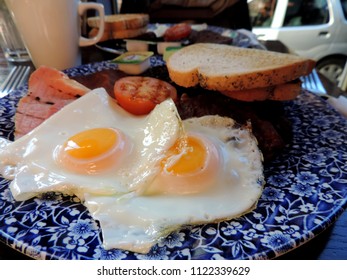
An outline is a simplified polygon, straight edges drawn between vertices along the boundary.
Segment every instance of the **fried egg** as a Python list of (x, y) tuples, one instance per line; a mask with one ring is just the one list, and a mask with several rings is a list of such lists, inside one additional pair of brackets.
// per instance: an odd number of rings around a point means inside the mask
[(97, 89), (87, 94), (63, 108), (30, 133), (13, 142), (4, 139), (0, 139), (0, 172), (6, 178), (12, 180), (10, 187), (15, 200), (25, 200), (35, 196), (39, 193), (51, 191), (58, 191), (76, 195), (83, 200), (85, 193), (108, 195), (131, 192), (148, 184), (156, 174), (165, 151), (176, 141), (181, 129), (181, 125), (175, 105), (172, 100), (167, 100), (156, 107), (148, 116), (142, 117), (133, 116), (124, 110), (108, 95), (104, 89)]
[(96, 89), (68, 105), (51, 117), (30, 133), (13, 142), (0, 138), (0, 172), (6, 178), (12, 180), (10, 188), (15, 200), (26, 200), (44, 192), (55, 191), (77, 195), (88, 209), (92, 217), (100, 222), (104, 249), (117, 248), (146, 254), (160, 238), (185, 225), (211, 223), (238, 217), (252, 209), (260, 196), (264, 182), (262, 162), (262, 155), (257, 146), (257, 141), (248, 127), (242, 127), (229, 118), (217, 116), (208, 116), (181, 121), (174, 103), (169, 99), (156, 106), (148, 116), (134, 116), (126, 112), (102, 89)]
[(261, 194), (264, 181), (262, 163), (262, 155), (257, 146), (257, 142), (248, 128), (237, 125), (232, 119), (215, 116), (207, 116), (199, 118), (194, 118), (183, 121), (184, 133), (166, 153), (160, 164), (161, 170), (151, 183), (131, 194), (116, 196), (88, 195), (85, 202), (93, 217), (100, 222), (102, 230), (105, 249), (118, 248), (143, 253), (148, 252), (153, 245), (162, 237), (183, 225), (202, 224), (226, 220), (240, 216), (248, 211), (252, 210)]

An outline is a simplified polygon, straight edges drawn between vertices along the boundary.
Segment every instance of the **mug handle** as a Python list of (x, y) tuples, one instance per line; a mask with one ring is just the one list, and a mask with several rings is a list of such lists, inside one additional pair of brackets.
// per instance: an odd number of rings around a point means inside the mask
[(100, 24), (99, 29), (97, 35), (91, 38), (87, 38), (82, 36), (80, 36), (79, 45), (81, 47), (94, 45), (95, 44), (100, 40), (103, 35), (104, 31), (104, 20), (105, 16), (104, 7), (102, 4), (96, 3), (79, 3), (78, 10), (79, 15), (81, 16), (89, 9), (93, 9), (97, 10), (100, 18)]

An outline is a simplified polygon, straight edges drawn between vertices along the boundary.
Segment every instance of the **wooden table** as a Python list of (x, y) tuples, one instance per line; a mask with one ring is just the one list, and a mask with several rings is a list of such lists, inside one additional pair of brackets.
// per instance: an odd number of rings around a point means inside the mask
[[(282, 260), (302, 259), (307, 260), (347, 260), (347, 211), (344, 211), (338, 219), (332, 226), (310, 241), (298, 248), (278, 258)], [(112, 59), (114, 55), (103, 52), (94, 47), (88, 47), (82, 49), (83, 62), (86, 63)], [(0, 259), (15, 260), (29, 260), (30, 258), (12, 249), (6, 245), (0, 242)], [(14, 65), (7, 62), (4, 57), (2, 52), (0, 52), (0, 83), (4, 80)], [(328, 92), (335, 96), (342, 94), (347, 95), (325, 79), (323, 79), (324, 84)], [(266, 42), (267, 48), (281, 51), (285, 51), (285, 47), (281, 44), (277, 42)]]

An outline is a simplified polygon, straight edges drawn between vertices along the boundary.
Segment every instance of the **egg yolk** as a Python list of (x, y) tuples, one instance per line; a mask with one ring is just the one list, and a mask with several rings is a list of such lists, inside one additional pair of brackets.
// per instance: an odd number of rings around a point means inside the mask
[(161, 171), (152, 183), (146, 189), (143, 193), (147, 195), (190, 195), (212, 190), (214, 185), (218, 177), (220, 168), (221, 160), (217, 147), (207, 138), (197, 134), (191, 133), (177, 140), (173, 146), (168, 150), (164, 158), (161, 162)]
[(66, 153), (75, 158), (80, 159), (88, 159), (96, 157), (102, 155), (108, 151), (116, 144), (118, 140), (118, 136), (115, 130), (107, 128), (96, 128), (85, 131), (79, 133), (69, 138), (66, 144), (64, 149)]
[[(194, 137), (185, 137), (177, 141), (170, 149), (166, 158), (162, 163), (162, 164), (166, 165), (166, 170), (171, 173), (177, 175), (183, 175), (197, 172), (203, 169), (206, 162), (207, 154), (206, 148), (201, 141)], [(173, 159), (173, 164), (169, 162), (168, 158)], [(175, 155), (178, 155), (177, 159), (175, 161)]]
[(128, 145), (124, 134), (113, 128), (95, 128), (80, 132), (70, 137), (64, 144), (58, 155), (57, 159), (60, 164), (67, 169), (74, 172), (86, 174), (98, 174), (112, 168), (117, 168), (117, 165), (126, 154), (126, 150), (129, 145)]

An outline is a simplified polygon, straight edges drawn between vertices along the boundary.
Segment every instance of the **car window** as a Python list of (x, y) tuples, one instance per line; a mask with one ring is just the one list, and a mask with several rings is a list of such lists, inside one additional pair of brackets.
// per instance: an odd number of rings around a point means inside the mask
[(341, 0), (341, 4), (343, 12), (345, 19), (347, 19), (347, 0)]
[(251, 21), (253, 27), (267, 27), (271, 26), (272, 21), (277, 2), (277, 0), (255, 0), (251, 1), (248, 1), (249, 10)]
[(329, 12), (327, 0), (289, 0), (288, 5), (284, 21), (283, 26), (298, 26), (315, 25), (326, 24), (329, 20)]

